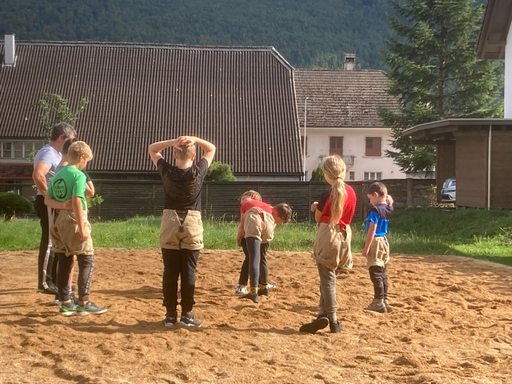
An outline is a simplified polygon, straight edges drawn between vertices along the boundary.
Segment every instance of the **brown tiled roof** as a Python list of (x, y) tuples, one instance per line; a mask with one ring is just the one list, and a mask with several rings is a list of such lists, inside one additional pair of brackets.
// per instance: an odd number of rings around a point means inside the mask
[(304, 98), (308, 97), (306, 109), (307, 127), (363, 127), (373, 128), (384, 127), (377, 113), (377, 106), (381, 105), (390, 108), (397, 108), (396, 99), (386, 94), (387, 79), (383, 71), (377, 70), (310, 70), (300, 69), (295, 71), (296, 90), (300, 125), (304, 126)]
[(20, 42), (16, 43), (17, 64), (15, 68), (0, 67), (0, 137), (33, 138), (41, 135), (38, 119), (42, 109), (34, 105), (47, 92), (59, 94), (69, 100), (69, 105), (74, 111), (80, 98), (89, 98), (89, 103), (76, 125), (79, 137), (89, 143), (94, 153), (94, 158), (88, 167), (92, 171), (131, 171), (136, 172), (155, 171), (147, 153), (147, 146), (152, 142), (184, 135), (195, 135), (213, 142), (218, 150), (215, 160), (231, 164), (236, 174), (300, 174), (302, 170), (299, 133), (293, 81), (292, 68), (273, 47), (215, 47), (150, 44), (67, 42)]

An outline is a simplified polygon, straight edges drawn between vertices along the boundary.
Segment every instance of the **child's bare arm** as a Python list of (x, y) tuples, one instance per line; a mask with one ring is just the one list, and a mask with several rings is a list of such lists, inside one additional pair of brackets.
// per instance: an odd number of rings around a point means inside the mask
[(178, 139), (170, 139), (172, 140), (167, 140), (153, 143), (149, 145), (148, 150), (148, 152), (155, 166), (156, 166), (159, 159), (163, 158), (162, 153), (160, 152), (169, 147), (179, 146), (178, 142), (179, 143)]
[(245, 233), (244, 228), (245, 213), (241, 214), (240, 224), (238, 228), (237, 237), (236, 239), (238, 247), (239, 246), (241, 246), (241, 242), (244, 237)]
[(45, 195), (45, 199), (44, 201), (45, 205), (50, 207), (54, 209), (57, 209), (62, 210), (60, 209), (67, 210), (72, 209), (72, 203), (71, 199), (64, 202), (60, 202), (56, 200), (52, 197), (51, 196)]
[(84, 193), (86, 197), (94, 197), (95, 193), (95, 189), (94, 185), (92, 181), (88, 181), (90, 182), (87, 182), (85, 191)]
[(366, 257), (368, 255), (368, 251), (371, 243), (375, 235), (377, 225), (374, 222), (370, 222), (368, 231), (366, 235), (366, 239), (363, 248), (362, 255)]
[(87, 240), (90, 234), (88, 229), (84, 224), (84, 218), (83, 213), (82, 202), (81, 197), (77, 196), (73, 196), (71, 200), (74, 214), (77, 221), (78, 228), (80, 237), (82, 241), (83, 241)]

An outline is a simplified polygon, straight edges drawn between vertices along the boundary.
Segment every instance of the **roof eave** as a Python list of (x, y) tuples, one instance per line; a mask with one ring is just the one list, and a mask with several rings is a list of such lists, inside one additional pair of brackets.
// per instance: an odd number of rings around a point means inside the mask
[(512, 125), (512, 119), (496, 119), (475, 118), (471, 119), (447, 119), (421, 124), (407, 129), (403, 131), (402, 136), (410, 136), (415, 140), (420, 140), (429, 137), (429, 133), (436, 129), (436, 133), (447, 133), (456, 131), (460, 126), (503, 125)]
[(476, 46), (476, 56), (480, 59), (504, 59), (506, 41), (508, 33), (512, 20), (512, 2), (509, 0), (488, 0)]

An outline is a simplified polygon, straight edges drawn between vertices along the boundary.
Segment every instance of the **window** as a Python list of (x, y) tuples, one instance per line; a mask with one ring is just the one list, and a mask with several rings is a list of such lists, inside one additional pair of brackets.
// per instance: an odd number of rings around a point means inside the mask
[(0, 158), (5, 159), (9, 159), (13, 157), (12, 151), (13, 147), (14, 147), (12, 142), (0, 142)]
[(355, 172), (351, 171), (350, 173), (349, 171), (349, 179), (350, 181), (354, 181), (355, 179)]
[(18, 141), (16, 142), (0, 141), (0, 160), (13, 160), (17, 161), (25, 159), (32, 153), (36, 152), (43, 147), (43, 142), (32, 142)]
[(381, 137), (366, 137), (366, 148), (365, 155), (368, 156), (381, 156)]
[(382, 172), (364, 172), (364, 180), (381, 180), (382, 178)]
[(329, 154), (332, 155), (336, 154), (342, 157), (343, 155), (343, 137), (330, 137), (330, 139)]

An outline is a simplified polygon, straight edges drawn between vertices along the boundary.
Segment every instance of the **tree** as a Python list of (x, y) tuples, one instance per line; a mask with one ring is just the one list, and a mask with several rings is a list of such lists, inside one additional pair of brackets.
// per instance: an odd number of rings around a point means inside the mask
[(219, 161), (215, 161), (217, 162), (212, 162), (208, 170), (207, 175), (205, 178), (206, 181), (236, 181), (236, 177), (234, 176), (230, 165)]
[(312, 172), (312, 173), (310, 181), (325, 181), (325, 179), (323, 171), (321, 167), (321, 164), (319, 164)]
[[(79, 101), (76, 112), (73, 112), (68, 106), (68, 100), (57, 94), (51, 93), (45, 93), (43, 98), (35, 104), (43, 109), (39, 119), (43, 129), (42, 135), (46, 141), (48, 141), (52, 130), (55, 124), (63, 122), (68, 123), (74, 126), (80, 115), (87, 105), (89, 101), (87, 98), (83, 98)], [(102, 196), (95, 196), (93, 197), (86, 197), (87, 203), (89, 208), (100, 205), (103, 201)], [(26, 157), (27, 161), (32, 161), (36, 153), (31, 153)]]
[(68, 100), (57, 94), (51, 93), (45, 93), (43, 98), (35, 104), (43, 109), (43, 111), (39, 118), (41, 124), (43, 128), (43, 137), (48, 140), (52, 129), (55, 124), (63, 122), (68, 123), (74, 126), (75, 122), (77, 121), (80, 114), (85, 108), (88, 103), (88, 98), (82, 98), (79, 102), (76, 112), (73, 112), (68, 106)]
[(405, 172), (431, 171), (435, 164), (435, 151), (433, 147), (412, 144), (410, 137), (402, 137), (403, 129), (419, 124), (447, 118), (492, 118), (502, 115), (503, 102), (500, 98), (503, 76), (503, 64), (485, 60), (476, 60), (475, 49), (484, 5), (474, 6), (474, 0), (389, 0), (398, 15), (388, 15), (388, 20), (397, 37), (386, 38), (383, 53), (384, 61), (390, 69), (388, 76), (389, 83), (388, 94), (398, 97), (399, 101), (398, 109), (380, 107), (378, 112), (385, 125), (392, 127), (392, 150), (386, 150), (386, 154)]

